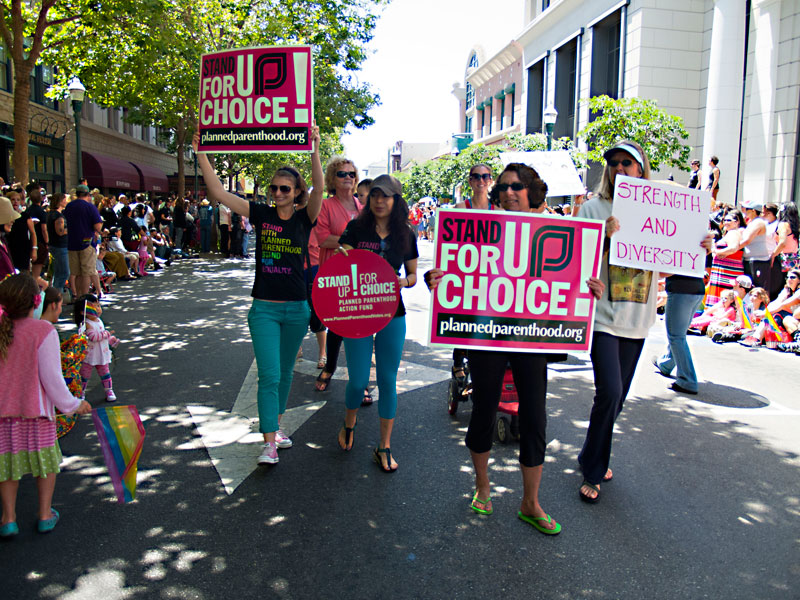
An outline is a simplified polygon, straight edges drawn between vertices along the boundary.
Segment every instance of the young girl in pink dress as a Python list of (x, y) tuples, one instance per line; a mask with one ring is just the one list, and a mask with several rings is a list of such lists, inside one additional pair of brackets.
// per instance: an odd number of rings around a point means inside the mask
[(42, 534), (51, 531), (59, 520), (59, 513), (51, 506), (55, 482), (62, 456), (56, 437), (55, 407), (65, 414), (86, 414), (92, 410), (89, 404), (72, 396), (62, 377), (58, 335), (50, 322), (33, 318), (37, 301), (41, 301), (38, 285), (29, 274), (8, 276), (0, 285), (0, 378), (3, 384), (0, 388), (0, 499), (2, 503), (2, 518), (0, 522), (0, 537), (11, 538), (19, 532), (16, 510), (16, 498), (20, 478), (29, 473), (36, 477), (39, 501), (37, 530)]

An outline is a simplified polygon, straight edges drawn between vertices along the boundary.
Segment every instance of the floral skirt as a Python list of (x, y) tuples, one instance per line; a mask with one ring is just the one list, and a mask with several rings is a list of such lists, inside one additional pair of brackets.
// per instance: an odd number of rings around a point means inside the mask
[(45, 477), (51, 473), (59, 473), (62, 456), (56, 437), (56, 423), (44, 417), (35, 418), (3, 417), (0, 421), (0, 481), (19, 480), (24, 475), (29, 473), (36, 477)]

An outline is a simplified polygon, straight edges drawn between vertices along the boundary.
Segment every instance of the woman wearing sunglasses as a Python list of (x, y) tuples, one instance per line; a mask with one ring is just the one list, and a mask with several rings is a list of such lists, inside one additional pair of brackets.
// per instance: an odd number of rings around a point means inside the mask
[[(311, 129), (313, 148), (311, 156), (313, 190), (309, 193), (304, 178), (292, 167), (281, 167), (273, 175), (269, 189), (274, 206), (248, 201), (225, 191), (206, 154), (198, 154), (198, 159), (208, 191), (208, 197), (221, 203), (240, 215), (248, 218), (256, 232), (256, 272), (252, 291), (253, 301), (247, 317), (258, 370), (257, 398), (260, 430), (264, 439), (263, 451), (258, 459), (258, 464), (274, 464), (278, 462), (277, 448), (290, 448), (293, 442), (280, 430), (280, 419), (285, 410), (292, 381), (296, 355), (308, 327), (310, 312), (306, 297), (307, 289), (304, 277), (304, 260), (308, 251), (309, 236), (320, 211), (324, 181), (319, 152), (319, 130), (315, 123)], [(295, 208), (306, 196), (310, 196), (306, 208)], [(198, 152), (199, 136), (198, 132), (193, 138), (193, 149)]]
[[(473, 407), (465, 442), (470, 451), (475, 473), (475, 490), (470, 506), (476, 513), (489, 515), (493, 513), (488, 467), (494, 432), (494, 426), (506, 365), (510, 363), (519, 399), (520, 453), (519, 458), (523, 481), (523, 494), (518, 517), (545, 535), (560, 534), (561, 526), (544, 511), (539, 502), (538, 493), (542, 475), (546, 442), (546, 414), (547, 354), (506, 351), (491, 351), (470, 349), (468, 353), (473, 384), (472, 402)], [(491, 192), (491, 200), (505, 210), (529, 213), (545, 213), (547, 186), (534, 169), (520, 163), (511, 163), (505, 169)], [(444, 274), (440, 268), (426, 272), (426, 283), (431, 290), (436, 288)], [(603, 285), (599, 279), (592, 278), (587, 282), (596, 298), (602, 293)]]
[(606, 238), (601, 265), (601, 280), (607, 284), (597, 303), (591, 353), (595, 384), (595, 395), (585, 442), (578, 458), (584, 480), (579, 490), (580, 499), (593, 504), (599, 500), (601, 482), (611, 480), (612, 472), (609, 466), (614, 424), (622, 409), (648, 332), (655, 321), (658, 290), (658, 276), (655, 272), (609, 265), (610, 238), (619, 230), (619, 221), (611, 215), (616, 175), (650, 179), (650, 168), (648, 160), (639, 144), (631, 141), (621, 141), (604, 153), (606, 164), (597, 194), (581, 206), (579, 217), (606, 221)]
[(743, 257), (743, 252), (739, 245), (746, 226), (744, 217), (739, 209), (731, 209), (722, 217), (722, 238), (715, 243), (712, 249), (712, 260), (709, 284), (705, 302), (708, 307), (719, 301), (724, 291), (733, 289), (733, 285), (737, 278), (744, 274)]
[[(395, 317), (375, 335), (357, 339), (345, 338), (344, 343), (347, 355), (349, 380), (346, 389), (346, 408), (344, 424), (338, 435), (338, 443), (343, 450), (348, 451), (352, 448), (358, 410), (362, 403), (362, 393), (369, 381), (372, 354), (374, 345), (377, 381), (379, 393), (378, 406), (380, 421), (380, 442), (374, 453), (374, 460), (385, 473), (395, 472), (398, 466), (391, 453), (391, 437), (397, 406), (396, 381), (404, 343), (406, 329), (404, 304), (401, 298)], [(365, 249), (377, 253), (389, 263), (396, 272), (400, 289), (415, 286), (418, 254), (416, 236), (411, 228), (408, 217), (409, 209), (402, 195), (402, 186), (398, 180), (388, 175), (381, 175), (372, 182), (366, 205), (357, 218), (350, 222), (339, 240), (341, 253), (353, 249)], [(401, 265), (406, 276), (399, 276)]]
[[(356, 217), (362, 209), (362, 205), (356, 196), (357, 186), (359, 180), (357, 169), (352, 161), (342, 156), (334, 156), (327, 163), (325, 175), (325, 186), (330, 196), (323, 201), (322, 206), (314, 234), (319, 245), (319, 263), (320, 267), (334, 254), (339, 246), (339, 239), (350, 221)], [(336, 370), (343, 337), (328, 330), (326, 341), (326, 353), (319, 358), (318, 368), (322, 368), (315, 385), (316, 392), (326, 391)]]

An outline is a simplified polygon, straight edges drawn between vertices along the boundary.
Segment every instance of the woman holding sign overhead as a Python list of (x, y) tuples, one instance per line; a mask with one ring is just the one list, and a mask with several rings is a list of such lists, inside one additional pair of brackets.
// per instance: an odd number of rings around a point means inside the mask
[[(506, 365), (510, 363), (519, 400), (520, 454), (519, 458), (523, 480), (523, 496), (518, 514), (519, 518), (543, 534), (555, 535), (561, 532), (561, 526), (544, 511), (539, 502), (538, 494), (542, 475), (546, 443), (547, 354), (509, 351), (470, 350), (468, 352), (473, 384), (473, 407), (465, 442), (470, 451), (475, 472), (476, 487), (470, 507), (476, 513), (488, 515), (493, 513), (488, 467), (494, 432), (495, 416), (498, 408)], [(528, 213), (544, 213), (547, 186), (534, 169), (519, 163), (511, 163), (506, 167), (492, 191), (492, 201), (499, 204), (504, 210)], [(426, 282), (431, 289), (436, 289), (444, 274), (440, 268), (426, 272)], [(592, 278), (586, 281), (596, 298), (602, 293), (603, 285), (600, 280)]]
[[(346, 409), (344, 424), (338, 435), (338, 443), (343, 450), (349, 451), (353, 445), (353, 432), (356, 426), (358, 408), (362, 405), (363, 392), (369, 381), (372, 354), (374, 345), (377, 381), (379, 393), (378, 408), (380, 419), (380, 443), (374, 451), (374, 460), (385, 473), (395, 472), (398, 466), (391, 453), (391, 437), (397, 406), (396, 381), (406, 333), (405, 309), (401, 298), (395, 317), (375, 335), (357, 339), (343, 338), (347, 357), (349, 378), (345, 393)], [(386, 260), (397, 273), (399, 288), (413, 287), (415, 283), (418, 254), (416, 236), (409, 225), (408, 207), (402, 196), (402, 186), (398, 180), (388, 175), (382, 175), (373, 180), (366, 205), (357, 218), (349, 223), (341, 237), (339, 250), (345, 254), (352, 249), (362, 249), (374, 252)], [(400, 276), (400, 267), (404, 267), (405, 276)]]
[[(258, 371), (258, 385), (257, 398), (260, 430), (264, 439), (263, 451), (258, 459), (258, 464), (274, 464), (278, 462), (277, 448), (290, 448), (293, 442), (280, 430), (280, 420), (285, 409), (292, 381), (296, 355), (307, 329), (310, 316), (304, 272), (304, 260), (307, 255), (309, 237), (320, 210), (324, 184), (319, 152), (319, 130), (315, 123), (311, 129), (313, 148), (311, 156), (313, 190), (309, 193), (304, 178), (292, 167), (282, 167), (273, 175), (269, 189), (274, 206), (247, 201), (225, 191), (206, 154), (198, 154), (198, 159), (208, 191), (208, 197), (221, 203), (238, 214), (248, 218), (256, 232), (256, 271), (252, 294), (254, 299), (248, 314), (248, 320)], [(200, 134), (194, 134), (193, 147), (197, 154)], [(307, 196), (309, 201), (304, 208), (296, 208)]]

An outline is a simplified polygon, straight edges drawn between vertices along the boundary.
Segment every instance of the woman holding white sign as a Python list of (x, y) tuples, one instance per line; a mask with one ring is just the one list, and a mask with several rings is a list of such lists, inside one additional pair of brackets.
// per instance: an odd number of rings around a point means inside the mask
[[(247, 316), (258, 370), (257, 399), (260, 431), (264, 439), (264, 446), (258, 464), (276, 464), (278, 460), (277, 449), (291, 447), (292, 441), (280, 430), (280, 419), (285, 410), (292, 381), (296, 355), (307, 329), (310, 316), (304, 272), (304, 259), (307, 255), (309, 238), (320, 210), (324, 185), (319, 150), (320, 135), (315, 123), (311, 129), (313, 148), (311, 159), (313, 188), (310, 193), (302, 176), (293, 167), (282, 167), (273, 175), (269, 189), (275, 206), (247, 201), (225, 191), (207, 155), (203, 153), (197, 155), (210, 198), (219, 202), (236, 213), (248, 218), (256, 232), (256, 273), (251, 295), (254, 299)], [(194, 135), (193, 148), (197, 154), (200, 133)], [(295, 208), (307, 195), (309, 203), (303, 208)]]
[[(346, 409), (344, 424), (338, 435), (338, 443), (342, 449), (348, 451), (352, 448), (358, 410), (362, 403), (364, 390), (369, 382), (372, 353), (374, 345), (378, 391), (378, 408), (380, 420), (380, 443), (374, 451), (374, 460), (385, 473), (392, 473), (399, 468), (391, 453), (391, 437), (397, 406), (396, 382), (406, 333), (405, 308), (401, 297), (396, 314), (388, 324), (374, 335), (356, 339), (344, 338), (349, 377), (345, 393)], [(374, 252), (388, 262), (396, 272), (399, 288), (414, 287), (417, 277), (416, 272), (418, 255), (417, 238), (409, 223), (407, 205), (402, 196), (402, 186), (398, 180), (388, 175), (381, 175), (372, 182), (366, 205), (357, 218), (348, 224), (339, 241), (341, 245), (338, 250), (346, 254), (349, 249), (362, 249)], [(400, 276), (400, 267), (404, 267), (405, 277)]]
[(621, 141), (604, 153), (606, 164), (597, 194), (581, 206), (579, 217), (605, 221), (606, 239), (601, 266), (601, 279), (607, 284), (596, 305), (595, 326), (591, 352), (596, 391), (586, 438), (579, 458), (584, 480), (579, 490), (580, 498), (589, 503), (597, 503), (600, 493), (600, 482), (611, 480), (613, 473), (609, 468), (613, 428), (629, 390), (648, 331), (655, 321), (658, 290), (658, 276), (655, 272), (609, 265), (610, 238), (619, 230), (619, 221), (611, 215), (616, 175), (650, 179), (650, 164), (640, 145), (632, 141)]
[[(538, 495), (542, 475), (546, 443), (547, 354), (506, 351), (491, 351), (470, 349), (468, 353), (473, 383), (472, 403), (473, 407), (465, 442), (470, 451), (475, 472), (476, 488), (470, 507), (476, 513), (488, 515), (493, 513), (488, 467), (494, 432), (495, 417), (499, 404), (506, 365), (510, 364), (519, 399), (520, 452), (519, 458), (523, 479), (523, 495), (518, 517), (545, 535), (560, 534), (561, 526), (544, 511), (539, 502)], [(531, 167), (518, 163), (511, 163), (506, 167), (492, 191), (492, 200), (499, 203), (504, 210), (531, 213), (544, 213), (546, 208), (547, 185)], [(436, 289), (444, 274), (440, 268), (426, 272), (426, 283), (430, 289)], [(598, 279), (590, 278), (587, 282), (595, 297), (600, 297), (604, 284)]]

